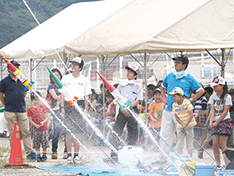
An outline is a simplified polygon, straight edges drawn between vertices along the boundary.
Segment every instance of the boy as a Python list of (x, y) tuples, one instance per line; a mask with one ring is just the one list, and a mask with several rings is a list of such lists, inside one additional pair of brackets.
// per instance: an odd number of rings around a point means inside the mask
[[(82, 162), (81, 161), (78, 155), (79, 155), (79, 151), (80, 147), (79, 142), (76, 140), (79, 139), (85, 127), (85, 121), (82, 116), (82, 115), (74, 105), (68, 106), (67, 107), (67, 103), (70, 99), (70, 97), (74, 97), (74, 96), (78, 97), (78, 99), (77, 103), (80, 108), (86, 113), (87, 113), (88, 107), (88, 96), (92, 93), (91, 91), (90, 84), (87, 78), (81, 74), (82, 68), (83, 70), (84, 63), (83, 59), (79, 57), (78, 57), (71, 59), (71, 65), (72, 73), (64, 76), (61, 81), (64, 85), (69, 93), (66, 95), (62, 93), (61, 94), (61, 115), (64, 119), (65, 124), (71, 131), (74, 135), (75, 135), (76, 139), (74, 139), (74, 158), (72, 158), (72, 136), (70, 132), (66, 130), (66, 144), (68, 155), (67, 162), (69, 163), (73, 163), (73, 162), (78, 164)], [(75, 121), (76, 123), (73, 122)]]
[[(203, 156), (204, 148), (206, 148), (206, 147), (212, 140), (212, 136), (209, 129), (208, 131), (207, 129), (207, 136), (205, 140), (203, 141), (202, 146), (198, 151), (198, 158), (203, 159)], [(208, 102), (210, 98), (213, 93), (213, 88), (211, 87), (207, 87), (203, 88), (205, 89), (205, 96), (207, 100)], [(206, 121), (205, 127), (206, 126), (208, 126), (209, 120), (209, 116)], [(211, 105), (208, 104), (207, 109), (208, 110), (210, 110)]]
[[(183, 99), (184, 92), (181, 88), (177, 87), (175, 87), (169, 94), (170, 96), (171, 94), (174, 101), (175, 101), (172, 106), (172, 112), (175, 113), (175, 116), (178, 123), (177, 124), (177, 135), (178, 141), (176, 147), (177, 152), (178, 150), (178, 154), (182, 154), (183, 153), (184, 139), (186, 139), (186, 146), (188, 154), (192, 157), (193, 149), (193, 139), (194, 138), (190, 137), (194, 135), (193, 128), (196, 124), (195, 117), (194, 119), (193, 112), (193, 107), (189, 100), (185, 99)], [(186, 130), (189, 134), (189, 135), (186, 134)]]
[(153, 93), (154, 102), (150, 104), (148, 110), (149, 110), (149, 114), (148, 112), (150, 118), (149, 125), (149, 127), (153, 136), (157, 136), (156, 140), (159, 141), (159, 136), (161, 125), (162, 119), (162, 115), (164, 108), (164, 103), (162, 101), (162, 97), (160, 88), (156, 88)]
[[(37, 90), (36, 93), (32, 92), (31, 95), (31, 100), (33, 104), (34, 105), (30, 108), (29, 109), (27, 115), (29, 118), (33, 128), (32, 129), (32, 134), (33, 148), (35, 148), (37, 152), (37, 160), (38, 162), (42, 161), (43, 162), (47, 160), (46, 151), (46, 150), (49, 146), (48, 135), (48, 131), (47, 122), (49, 119), (48, 111), (49, 113), (49, 111), (46, 106), (40, 104), (40, 100), (38, 96), (42, 97), (41, 96), (41, 95)], [(42, 145), (43, 150), (43, 154), (41, 158), (40, 153), (40, 145)]]
[[(137, 106), (143, 99), (142, 87), (138, 83), (136, 80), (140, 72), (139, 67), (138, 67), (134, 65), (132, 66), (126, 66), (127, 72), (127, 76), (126, 74), (127, 80), (123, 82), (122, 82), (118, 85), (117, 89), (122, 96), (126, 99), (132, 102), (130, 106), (130, 108), (132, 108), (134, 113), (138, 113), (138, 109)], [(135, 145), (137, 141), (138, 135), (138, 124), (134, 117), (133, 116), (129, 111), (130, 110), (126, 109), (124, 110), (120, 110), (118, 115), (116, 119), (115, 125), (113, 130), (119, 135), (117, 136), (121, 136), (124, 128), (127, 123), (127, 128), (128, 132), (127, 141), (126, 140), (127, 145)], [(121, 142), (120, 142), (118, 137), (114, 134), (113, 133), (111, 140), (112, 145), (118, 150), (119, 145), (120, 146)], [(111, 154), (112, 159), (113, 159), (118, 162), (117, 154), (112, 151)]]

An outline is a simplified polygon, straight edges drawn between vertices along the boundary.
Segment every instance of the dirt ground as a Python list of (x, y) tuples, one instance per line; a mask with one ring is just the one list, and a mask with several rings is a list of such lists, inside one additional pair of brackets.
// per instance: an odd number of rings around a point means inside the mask
[[(31, 175), (29, 176), (43, 175), (47, 176), (48, 175), (74, 175), (72, 174), (60, 173), (51, 171), (43, 170), (37, 168), (39, 166), (75, 166), (67, 163), (66, 159), (62, 159), (64, 147), (64, 142), (60, 140), (59, 143), (58, 151), (59, 151), (58, 159), (51, 159), (51, 141), (50, 144), (50, 148), (46, 151), (48, 151), (47, 158), (49, 159), (45, 162), (40, 162), (30, 161), (26, 159), (24, 159), (24, 163), (28, 164), (31, 166), (35, 166), (36, 168), (15, 169), (0, 169), (0, 175), (3, 176), (14, 176), (12, 175), (22, 176)], [(89, 151), (89, 152), (82, 147), (81, 147), (79, 156), (82, 157), (83, 164), (79, 165), (80, 166), (107, 166), (107, 164), (103, 162), (103, 158), (105, 154), (109, 155), (110, 154), (110, 150), (109, 148), (105, 146), (101, 146), (100, 149), (96, 146), (87, 138), (83, 138), (82, 142)], [(203, 163), (207, 165), (215, 165), (214, 161), (205, 151), (204, 154), (204, 159), (199, 159), (197, 155), (197, 148), (195, 148), (193, 153), (193, 157), (192, 160), (198, 163)], [(158, 154), (159, 152), (145, 150), (144, 148), (143, 153), (143, 162), (147, 164), (149, 164), (154, 161), (158, 158)], [(0, 138), (0, 147), (9, 147), (9, 143), (8, 138)], [(211, 149), (210, 147), (206, 149), (210, 154), (213, 158), (213, 154), (212, 147)], [(5, 159), (7, 163), (9, 160), (9, 155), (6, 157), (1, 157), (0, 159)], [(172, 156), (175, 153), (171, 152)], [(222, 159), (222, 163), (224, 164), (224, 162)], [(23, 144), (22, 147), (23, 149)], [(102, 149), (103, 151), (100, 150)]]

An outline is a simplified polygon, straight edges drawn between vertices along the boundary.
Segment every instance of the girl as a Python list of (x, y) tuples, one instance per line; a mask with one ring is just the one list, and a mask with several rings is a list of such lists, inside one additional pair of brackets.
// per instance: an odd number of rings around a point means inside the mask
[(232, 134), (233, 124), (232, 126), (230, 116), (229, 109), (230, 105), (232, 105), (231, 97), (228, 93), (228, 88), (227, 84), (224, 79), (224, 78), (216, 76), (210, 85), (213, 86), (215, 93), (211, 96), (208, 104), (210, 104), (211, 105), (209, 126), (211, 129), (212, 138), (213, 142), (213, 150), (214, 156), (216, 160), (219, 165), (216, 166), (217, 171), (218, 170), (222, 169), (220, 165), (221, 164), (220, 159), (219, 147), (222, 151), (228, 150), (226, 145), (228, 137)]
[[(56, 116), (60, 118), (60, 111), (59, 107), (60, 103), (60, 93), (58, 88), (54, 80), (50, 74), (50, 85), (48, 86), (47, 93), (51, 95), (52, 99), (52, 103), (51, 106), (55, 112)], [(52, 154), (51, 158), (53, 159), (57, 159), (58, 158), (58, 154), (57, 153), (59, 137), (61, 133), (63, 128), (61, 124), (57, 119), (57, 118), (52, 116), (52, 126), (53, 131), (52, 142)], [(58, 68), (54, 68), (51, 70), (56, 77), (60, 80), (62, 79), (62, 75)], [(67, 157), (66, 149), (66, 145), (65, 144), (64, 154), (63, 158), (66, 159)]]

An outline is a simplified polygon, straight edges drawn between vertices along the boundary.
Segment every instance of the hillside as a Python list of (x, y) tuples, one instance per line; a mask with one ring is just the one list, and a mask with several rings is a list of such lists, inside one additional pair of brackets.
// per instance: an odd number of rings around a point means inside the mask
[[(30, 30), (37, 26), (37, 24), (33, 17), (27, 8), (22, 0), (0, 0), (0, 48), (1, 48), (18, 38)], [(51, 1), (45, 0), (26, 0), (26, 1), (40, 23), (41, 23), (48, 19), (60, 11), (67, 7), (73, 3), (92, 1), (98, 1), (96, 0), (49, 0)]]

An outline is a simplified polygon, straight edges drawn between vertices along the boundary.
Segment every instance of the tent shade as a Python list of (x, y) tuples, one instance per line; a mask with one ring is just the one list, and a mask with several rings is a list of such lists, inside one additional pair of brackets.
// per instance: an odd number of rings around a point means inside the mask
[(117, 55), (119, 53), (125, 54), (141, 52), (145, 50), (150, 53), (155, 53), (165, 51), (171, 52), (180, 51), (200, 51), (206, 49), (229, 48), (234, 47), (234, 1), (226, 0), (173, 0), (136, 0), (102, 22), (70, 42), (65, 47), (65, 51), (68, 53), (82, 54), (82, 57), (94, 57), (98, 55), (103, 55), (108, 57)]
[(131, 2), (133, 0), (104, 0), (106, 1), (101, 1), (85, 2), (73, 4), (68, 7), (43, 23), (9, 44), (1, 49), (0, 51), (5, 57), (13, 59), (19, 59), (40, 58), (51, 55), (56, 54), (55, 50), (59, 53), (64, 51), (64, 45), (98, 24), (105, 19)]

